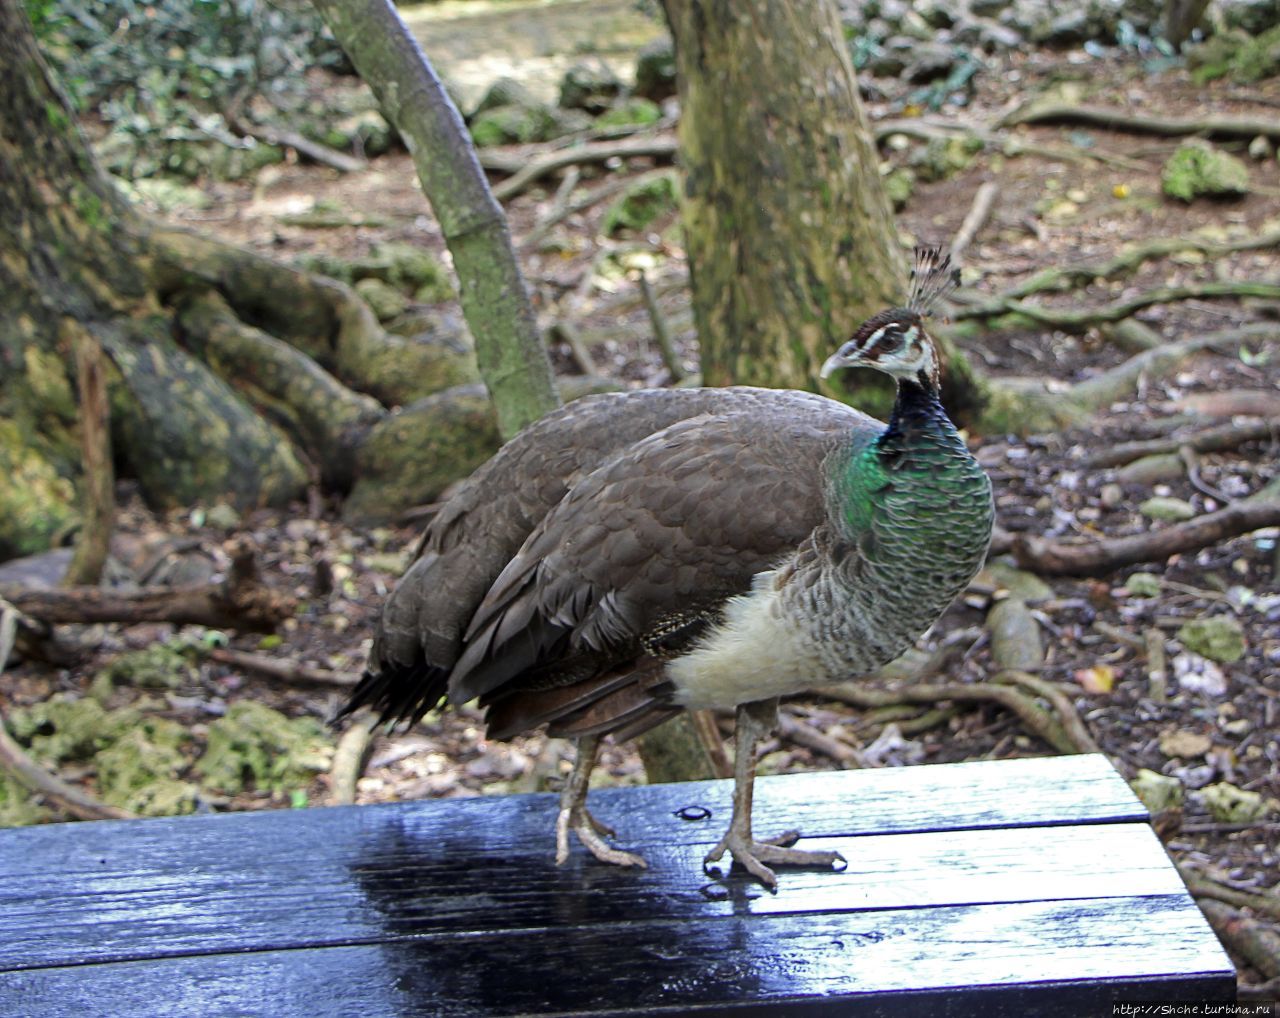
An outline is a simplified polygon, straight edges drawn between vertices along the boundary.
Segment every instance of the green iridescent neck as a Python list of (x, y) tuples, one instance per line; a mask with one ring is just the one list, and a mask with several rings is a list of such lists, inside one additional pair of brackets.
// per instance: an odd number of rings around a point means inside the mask
[(856, 540), (870, 531), (873, 518), (884, 511), (892, 492), (895, 503), (910, 495), (902, 490), (903, 484), (924, 488), (950, 486), (946, 477), (949, 464), (961, 469), (970, 461), (964, 443), (942, 406), (935, 388), (924, 380), (900, 380), (893, 411), (888, 426), (869, 442), (853, 443), (844, 452), (843, 461), (835, 463), (832, 475), (837, 514), (846, 529), (845, 537)]

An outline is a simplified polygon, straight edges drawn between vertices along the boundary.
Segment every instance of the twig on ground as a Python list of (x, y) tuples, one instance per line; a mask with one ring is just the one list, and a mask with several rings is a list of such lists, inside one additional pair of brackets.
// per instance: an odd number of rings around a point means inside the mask
[(372, 739), (372, 733), (375, 723), (372, 719), (366, 718), (354, 722), (342, 735), (336, 747), (329, 774), (330, 802), (335, 805), (348, 805), (355, 803), (358, 780), (363, 770)]
[(635, 185), (639, 185), (649, 180), (668, 172), (664, 167), (633, 175), (618, 174), (599, 186), (589, 191), (577, 200), (568, 202), (560, 209), (554, 209), (543, 219), (522, 239), (520, 246), (525, 249), (532, 247), (541, 241), (553, 227), (569, 217), (585, 211)]
[(1163, 633), (1157, 627), (1150, 627), (1144, 633), (1144, 641), (1147, 659), (1148, 683), (1148, 695), (1155, 703), (1164, 703), (1167, 699), (1167, 658)]
[(568, 345), (572, 354), (580, 369), (585, 375), (594, 375), (598, 373), (598, 369), (590, 350), (584, 341), (580, 330), (571, 321), (561, 320), (552, 324), (549, 329), (549, 338), (555, 341), (561, 341)]
[(208, 652), (209, 659), (287, 683), (317, 684), (346, 688), (354, 686), (360, 678), (354, 674), (338, 672), (306, 665), (290, 660), (286, 660), (225, 648), (214, 648)]
[(999, 186), (993, 181), (986, 181), (978, 188), (969, 211), (951, 242), (949, 250), (954, 260), (962, 261), (964, 253), (988, 220), (996, 198), (999, 192)]
[[(3, 712), (0, 712), (0, 767), (7, 771), (15, 781), (30, 791), (43, 797), (72, 816), (85, 820), (128, 819), (135, 815), (128, 811), (104, 804), (83, 792), (67, 784), (38, 765), (26, 753), (9, 734)], [(14, 645), (18, 622), (18, 613), (11, 606), (0, 609), (0, 675), (2, 675)]]
[(1269, 499), (1264, 501), (1244, 500), (1192, 520), (1132, 536), (1072, 543), (1020, 534), (1015, 538), (1012, 551), (1020, 567), (1043, 574), (1078, 576), (1096, 576), (1124, 566), (1142, 562), (1160, 562), (1177, 553), (1195, 550), (1266, 527), (1280, 526), (1280, 500)]
[(344, 173), (358, 172), (368, 167), (366, 162), (309, 139), (295, 131), (267, 125), (258, 125), (241, 117), (244, 96), (237, 96), (224, 111), (224, 117), (231, 130), (267, 144), (292, 148), (301, 156)]
[(650, 319), (653, 335), (663, 361), (674, 383), (679, 384), (687, 375), (673, 341), (668, 324), (651, 286), (645, 273), (641, 270), (638, 274), (638, 283), (644, 303)]

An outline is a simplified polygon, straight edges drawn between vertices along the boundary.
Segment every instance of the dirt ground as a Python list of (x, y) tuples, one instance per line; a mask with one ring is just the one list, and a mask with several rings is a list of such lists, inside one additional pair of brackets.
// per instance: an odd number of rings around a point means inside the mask
[[(1243, 890), (1274, 889), (1280, 881), (1280, 550), (1274, 528), (1158, 562), (1080, 580), (1049, 578), (1050, 596), (1031, 601), (1047, 656), (1039, 675), (1066, 690), (1094, 739), (1128, 778), (1142, 768), (1179, 777), (1191, 791), (1224, 781), (1273, 801), (1264, 819), (1234, 822), (1212, 816), (1195, 795), (1161, 829), (1172, 854)], [(992, 296), (1046, 268), (1109, 258), (1128, 243), (1213, 228), (1226, 237), (1280, 227), (1280, 176), (1275, 159), (1249, 163), (1253, 192), (1238, 201), (1178, 203), (1160, 194), (1160, 168), (1178, 140), (1074, 127), (1044, 126), (1007, 131), (1026, 144), (1075, 154), (1074, 159), (983, 150), (968, 168), (944, 180), (919, 185), (898, 220), (911, 239), (945, 243), (954, 235), (983, 181), (1000, 185), (992, 216), (965, 256), (966, 285)], [(1203, 513), (1251, 493), (1275, 477), (1280, 435), (1198, 458), (1197, 471), (1127, 480), (1086, 464), (1087, 456), (1112, 444), (1210, 424), (1236, 411), (1280, 420), (1280, 348), (1273, 342), (1226, 353), (1205, 352), (1100, 413), (1089, 428), (1034, 436), (973, 434), (974, 449), (995, 483), (1000, 525), (1009, 531), (1065, 536), (1125, 535), (1152, 527), (1136, 507), (1155, 494), (1185, 499)], [(353, 176), (297, 162), (267, 169), (252, 182), (208, 184), (208, 207), (172, 211), (173, 220), (286, 260), (322, 250), (354, 258), (382, 240), (403, 240), (446, 254), (406, 153), (393, 153)], [(245, 522), (260, 550), (267, 583), (294, 591), (303, 606), (268, 652), (343, 672), (360, 670), (377, 612), (419, 530), (419, 523), (364, 533), (339, 526), (333, 504), (320, 500), (321, 512), (257, 513)], [(540, 245), (522, 249), (522, 262), (546, 322), (565, 317), (584, 329), (600, 369), (634, 386), (668, 383), (633, 282), (605, 271), (607, 248), (644, 251), (688, 368), (697, 366), (678, 232), (661, 228), (621, 245), (598, 236), (602, 206), (567, 220)], [(989, 126), (1038, 90), (1072, 84), (1094, 101), (1152, 116), (1280, 116), (1280, 83), (1193, 85), (1184, 69), (1148, 74), (1137, 57), (1034, 52), (997, 58), (964, 108), (948, 106), (927, 119)], [(503, 745), (486, 742), (478, 712), (467, 709), (430, 718), (408, 733), (377, 736), (359, 787), (359, 802), (532, 790), (567, 765), (567, 747), (536, 734)], [(959, 705), (943, 724), (888, 744), (885, 715), (804, 696), (786, 708), (796, 717), (887, 765), (1051, 754), (1015, 717), (992, 706)], [(1128, 355), (1095, 330), (1080, 336), (1038, 328), (979, 340), (970, 350), (992, 375), (1036, 377), (1064, 384), (1090, 378)], [(191, 687), (167, 693), (152, 709), (199, 732), (238, 698), (257, 698), (289, 714), (328, 717), (341, 694), (305, 685), (288, 686), (224, 665), (205, 663)], [(1156, 286), (1217, 279), (1280, 282), (1280, 253), (1273, 248), (1206, 257), (1192, 250), (1149, 261), (1131, 276), (1092, 283), (1083, 292), (1035, 299), (1066, 306), (1097, 305)], [(1226, 692), (1178, 675), (1178, 630), (1187, 620), (1222, 615), (1237, 618), (1246, 636), (1244, 657), (1218, 666)], [(27, 663), (7, 678), (16, 705), (84, 687), (92, 673), (122, 649), (141, 647), (169, 634), (165, 626), (103, 630), (100, 649), (85, 667), (52, 674)], [(1136, 316), (1169, 341), (1280, 313), (1280, 304), (1208, 299), (1153, 306)], [(217, 546), (227, 535), (184, 516), (157, 521), (132, 501), (121, 519), (121, 553), (142, 556), (158, 537)], [(327, 201), (382, 223), (318, 230), (280, 224), (277, 217)], [(974, 684), (994, 674), (989, 642), (979, 631), (966, 639), (945, 680)], [(518, 247), (553, 201), (556, 180), (514, 199), (508, 210)], [(780, 739), (763, 763), (766, 772), (838, 767), (834, 758)], [(933, 629), (926, 647), (983, 622), (987, 592), (978, 590)], [(1167, 640), (1171, 662), (1167, 699), (1153, 698), (1143, 636), (1153, 628)], [(607, 749), (599, 779), (621, 783), (643, 781), (637, 753), (624, 745)], [(255, 809), (288, 806), (286, 797), (250, 792), (203, 808)], [(873, 119), (902, 116), (902, 94), (891, 86), (868, 106)], [(1161, 577), (1160, 597), (1139, 597), (1125, 585), (1138, 570)], [(319, 562), (334, 574), (331, 593), (315, 592)], [(327, 780), (321, 775), (307, 792), (311, 802), (327, 801)], [(258, 637), (231, 636), (232, 647), (260, 651)], [(558, 370), (578, 370), (567, 349), (555, 349)]]

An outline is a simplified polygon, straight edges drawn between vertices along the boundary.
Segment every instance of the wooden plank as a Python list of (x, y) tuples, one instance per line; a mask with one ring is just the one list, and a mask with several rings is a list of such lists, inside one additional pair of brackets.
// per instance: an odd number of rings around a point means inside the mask
[(227, 861), (214, 872), (183, 865), (186, 847), (171, 856), (166, 874), (113, 867), (103, 875), (57, 873), (5, 887), (0, 905), (0, 969), (211, 952), (377, 942), (424, 936), (450, 936), (511, 929), (554, 929), (570, 916), (576, 925), (671, 919), (693, 922), (738, 914), (816, 914), (828, 911), (1175, 894), (1184, 887), (1147, 825), (1125, 824), (819, 839), (805, 843), (842, 850), (850, 861), (846, 872), (785, 871), (776, 896), (743, 879), (713, 885), (702, 872), (701, 858), (716, 840), (664, 849), (644, 872), (605, 866), (579, 851), (569, 866), (556, 868), (543, 846), (520, 857), (486, 850), (471, 854), (462, 838), (441, 844), (395, 826), (369, 838), (343, 858), (296, 840), (281, 844), (221, 842)]
[[(621, 815), (624, 845), (644, 844), (652, 868), (638, 873), (601, 865), (579, 850), (566, 868), (553, 866), (550, 830), (557, 803), (552, 795), (26, 829), (0, 835), (0, 969), (193, 953), (370, 942), (403, 937), (558, 925), (567, 913), (584, 922), (723, 916), (751, 901), (750, 911), (765, 913), (1038, 900), (1050, 892), (1060, 898), (1171, 893), (1182, 886), (1146, 825), (1108, 824), (1074, 827), (982, 828), (911, 835), (860, 834), (806, 839), (805, 844), (837, 847), (851, 860), (847, 872), (785, 871), (777, 897), (743, 880), (731, 900), (702, 873), (701, 858), (720, 835), (724, 816), (687, 822), (676, 815), (684, 804), (708, 801), (685, 785), (604, 791), (600, 798)], [(858, 804), (854, 811), (802, 808), (807, 828), (861, 831), (914, 825), (926, 807), (910, 803), (899, 771), (796, 776), (760, 783), (775, 816), (816, 786)], [(1124, 804), (1112, 786), (1098, 810), (1083, 789), (1124, 784), (1112, 771), (1092, 768), (1092, 778), (1058, 804), (1060, 817), (1079, 820)], [(947, 820), (978, 815), (947, 782), (954, 768), (916, 768), (934, 772), (933, 814)], [(1023, 761), (1035, 767), (983, 765), (985, 775), (1045, 778), (1043, 761)], [(1040, 821), (1051, 815), (1041, 794), (1026, 810)], [(1015, 812), (987, 781), (982, 787), (992, 803), (1006, 803), (1004, 822)], [(880, 785), (878, 798), (857, 794), (857, 785)], [(647, 809), (617, 810), (643, 793)], [(700, 791), (719, 794), (726, 783), (703, 783)], [(1025, 782), (1009, 781), (1028, 798)], [(1074, 763), (1067, 773), (1089, 773)]]
[(519, 930), (464, 938), (432, 937), (378, 945), (214, 955), (0, 973), (0, 1013), (31, 1018), (109, 1013), (116, 1018), (165, 1016), (317, 1016), (362, 1014), (403, 1016), (640, 1014), (869, 1016), (944, 1014), (952, 1018), (1024, 1018), (1108, 1014), (1113, 1000), (1234, 1000), (1234, 973), (1191, 900), (1181, 894), (1143, 898), (875, 911), (816, 916), (727, 916), (710, 922), (663, 920), (580, 927), (571, 913), (555, 932)]

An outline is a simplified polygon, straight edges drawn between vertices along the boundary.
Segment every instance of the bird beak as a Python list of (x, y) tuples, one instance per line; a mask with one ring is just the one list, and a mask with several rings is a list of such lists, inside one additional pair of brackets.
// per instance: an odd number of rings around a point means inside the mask
[(829, 357), (825, 362), (820, 371), (820, 378), (825, 380), (836, 370), (842, 367), (848, 366), (850, 363), (837, 352)]

